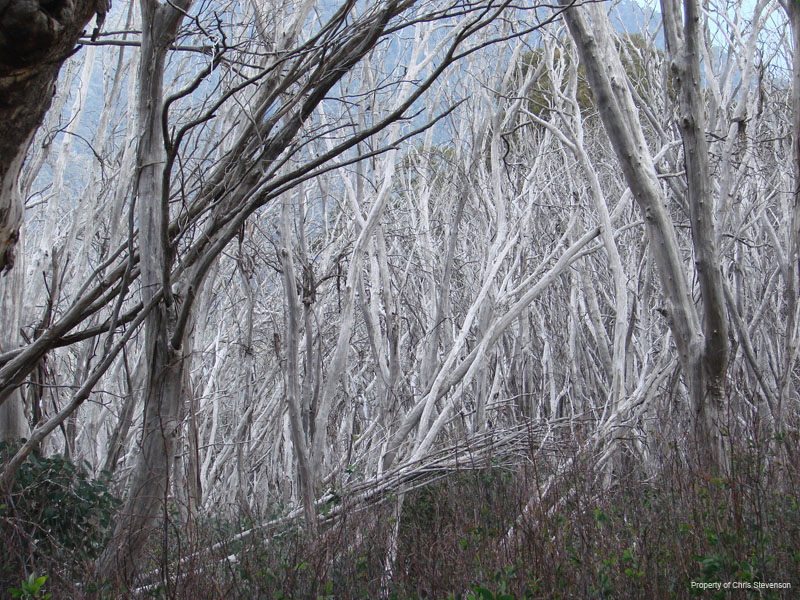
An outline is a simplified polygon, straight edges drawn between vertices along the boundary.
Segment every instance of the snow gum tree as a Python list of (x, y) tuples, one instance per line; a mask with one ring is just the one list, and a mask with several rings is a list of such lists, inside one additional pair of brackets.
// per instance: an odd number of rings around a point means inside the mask
[[(315, 492), (321, 481), (329, 426), (348, 356), (362, 261), (367, 259), (385, 289), (384, 302), (391, 305), (386, 255), (370, 247), (392, 188), (393, 161), (399, 143), (431, 122), (405, 121), (410, 110), (453, 62), (495, 41), (516, 38), (538, 27), (537, 20), (517, 31), (498, 28), (475, 43), (470, 42), (510, 7), (508, 2), (437, 6), (405, 0), (335, 6), (307, 1), (262, 7), (249, 3), (227, 5), (224, 13), (211, 6), (146, 0), (128, 8), (125, 26), (104, 38), (84, 42), (120, 48), (114, 78), (126, 69), (130, 80), (126, 100), (130, 117), (116, 153), (94, 148), (103, 185), (107, 160), (114, 163), (118, 187), (104, 186), (103, 203), (111, 210), (107, 221), (99, 206), (76, 212), (73, 231), (60, 241), (64, 250), (79, 237), (98, 241), (81, 246), (80, 256), (44, 275), (49, 310), (26, 346), (4, 348), (0, 397), (6, 406), (20, 406), (19, 388), (55, 348), (88, 341), (78, 358), (73, 391), (66, 402), (37, 423), (28, 440), (4, 467), (0, 487), (8, 488), (16, 470), (35, 447), (64, 422), (72, 444), (79, 433), (68, 422), (112, 366), (125, 373), (127, 402), (111, 440), (118, 457), (139, 396), (141, 407), (140, 427), (131, 453), (125, 503), (112, 540), (96, 565), (98, 575), (130, 581), (157, 521), (167, 519), (171, 494), (201, 502), (203, 477), (211, 466), (199, 458), (196, 398), (191, 373), (197, 330), (197, 302), (208, 306), (204, 289), (225, 249), (237, 236), (242, 241), (248, 219), (279, 198), (284, 201), (278, 266), (284, 280), (288, 326), (275, 347), (286, 356), (284, 386), (278, 409), (288, 408), (291, 479), (299, 488), (308, 526), (313, 529)], [(299, 369), (301, 347), (312, 366), (312, 294), (303, 294), (304, 320), (294, 285), (314, 285), (307, 269), (301, 276), (292, 258), (290, 190), (331, 170), (371, 159), (380, 167), (381, 189), (358, 221), (361, 229), (344, 283), (344, 315), (327, 377), (312, 408), (310, 403), (311, 371), (301, 387)], [(344, 77), (383, 41), (410, 32), (410, 61), (390, 68), (387, 80), (365, 69), (358, 80)], [(391, 102), (369, 114), (342, 115), (333, 123), (325, 115), (337, 98), (355, 99), (379, 94), (387, 85), (396, 91)], [(47, 253), (58, 204), (47, 201), (47, 226), (37, 232)], [(97, 123), (106, 127), (118, 116), (111, 107)], [(52, 284), (65, 281), (68, 272), (77, 285), (65, 291)], [(135, 46), (135, 63), (125, 65), (123, 49)], [(134, 364), (128, 363), (132, 339), (138, 344)], [(188, 448), (187, 471), (181, 469), (183, 448)], [(397, 363), (388, 361), (388, 373), (399, 373)], [(373, 324), (379, 321), (374, 301), (371, 307)], [(298, 345), (304, 327), (309, 344)], [(438, 119), (453, 108), (443, 106)], [(111, 90), (122, 98), (121, 86)]]
[[(656, 26), (623, 32), (613, 14), (626, 3), (425, 2), (421, 0), (218, 2), (141, 0), (109, 10), (107, 30), (78, 38), (82, 49), (65, 60), (52, 101), (13, 185), (24, 214), (15, 267), (5, 273), (0, 354), (0, 436), (23, 441), (0, 467), (0, 488), (8, 490), (33, 450), (64, 455), (110, 472), (124, 499), (111, 541), (93, 566), (97, 575), (130, 585), (171, 585), (188, 564), (208, 568), (216, 550), (284, 522), (325, 535), (330, 520), (375, 502), (391, 502), (395, 522), (382, 549), (383, 587), (388, 591), (402, 552), (400, 526), (408, 491), (454, 469), (520, 465), (534, 457), (547, 475), (520, 518), (553, 492), (572, 455), (588, 456), (597, 481), (610, 486), (629, 477), (658, 475), (664, 453), (701, 464), (704, 474), (728, 469), (727, 431), (756, 424), (776, 438), (797, 419), (797, 400), (796, 206), (791, 93), (784, 70), (790, 59), (787, 13), (768, 0), (750, 5), (664, 1)], [(200, 546), (209, 518), (255, 524), (215, 547)]]

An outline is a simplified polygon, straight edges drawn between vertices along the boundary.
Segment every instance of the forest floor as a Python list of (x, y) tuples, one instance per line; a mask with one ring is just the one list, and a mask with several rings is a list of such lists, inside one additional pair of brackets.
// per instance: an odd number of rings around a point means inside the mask
[[(102, 540), (64, 538), (68, 528), (51, 525), (66, 517), (76, 528), (82, 524), (80, 512), (64, 513), (71, 502), (63, 498), (50, 506), (49, 546), (26, 538), (25, 521), (16, 518), (26, 503), (41, 510), (44, 498), (35, 501), (33, 487), (18, 489), (0, 513), (1, 542), (11, 555), (0, 569), (3, 597), (101, 598), (134, 597), (187, 598), (438, 599), (506, 600), (532, 598), (791, 598), (800, 590), (800, 470), (796, 458), (800, 445), (795, 437), (761, 439), (743, 436), (731, 442), (731, 473), (723, 477), (699, 472), (681, 460), (674, 444), (665, 443), (660, 450), (658, 474), (647, 476), (635, 468), (620, 476), (630, 458), (620, 457), (611, 484), (604, 485), (589, 456), (576, 455), (561, 461), (557, 477), (553, 478), (555, 459), (530, 458), (512, 469), (506, 466), (457, 471), (368, 507), (346, 506), (339, 497), (323, 508), (322, 515), (337, 514), (311, 539), (296, 520), (283, 520), (279, 526), (252, 530), (252, 525), (281, 514), (263, 514), (263, 518), (207, 519), (190, 528), (179, 526), (177, 516), (164, 522), (166, 545), (155, 539), (149, 556), (154, 570), (161, 573), (158, 581), (132, 592), (95, 579), (91, 574), (92, 544), (102, 545)], [(91, 516), (74, 536), (90, 533), (104, 514), (112, 518), (118, 504), (109, 500), (102, 482), (85, 480), (82, 505), (96, 503)], [(47, 469), (56, 482), (66, 461), (42, 458), (31, 469)], [(36, 589), (36, 579), (47, 576)]]

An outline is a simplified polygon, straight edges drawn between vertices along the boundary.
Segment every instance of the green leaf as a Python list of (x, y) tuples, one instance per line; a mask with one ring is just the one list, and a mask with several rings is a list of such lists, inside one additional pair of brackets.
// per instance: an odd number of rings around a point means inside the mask
[(622, 562), (632, 562), (633, 558), (632, 553), (630, 549), (624, 549), (621, 558)]
[(485, 600), (496, 600), (492, 592), (487, 589), (480, 586), (475, 585), (471, 588), (477, 593), (481, 595), (479, 596)]
[(48, 577), (46, 574), (35, 579), (33, 586), (34, 592), (38, 592), (41, 587), (43, 586), (46, 581)]

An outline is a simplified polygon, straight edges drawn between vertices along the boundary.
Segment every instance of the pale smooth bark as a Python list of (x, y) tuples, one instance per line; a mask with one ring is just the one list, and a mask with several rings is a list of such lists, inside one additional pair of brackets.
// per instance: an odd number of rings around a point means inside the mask
[[(674, 226), (666, 208), (665, 200), (628, 86), (626, 76), (610, 35), (610, 26), (604, 8), (596, 5), (568, 10), (565, 17), (586, 69), (588, 79), (598, 104), (602, 120), (633, 195), (643, 212), (664, 292), (669, 323), (677, 346), (694, 413), (695, 430), (693, 436), (699, 462), (707, 467), (725, 470), (727, 463), (724, 442), (724, 381), (728, 356), (727, 317), (718, 264), (713, 217), (713, 203), (708, 186), (708, 156), (704, 141), (704, 107), (699, 103), (700, 95), (699, 56), (697, 46), (699, 19), (695, 6), (690, 2), (687, 11), (686, 32), (679, 34), (674, 17), (675, 5), (666, 6), (663, 12), (672, 11), (665, 21), (668, 41), (682, 39), (688, 48), (680, 66), (684, 79), (680, 87), (682, 98), (681, 124), (684, 140), (689, 193), (689, 201), (696, 268), (701, 284), (703, 315), (702, 324), (691, 296)], [(591, 26), (584, 14), (591, 14)]]
[(703, 345), (688, 366), (689, 387), (695, 413), (695, 436), (699, 452), (709, 452), (700, 462), (727, 469), (727, 454), (724, 446), (725, 412), (727, 402), (726, 381), (729, 354), (728, 317), (724, 296), (720, 266), (709, 163), (709, 152), (706, 140), (706, 120), (701, 84), (700, 61), (701, 19), (700, 8), (696, 0), (685, 0), (683, 4), (684, 22), (680, 28), (680, 12), (677, 0), (662, 0), (662, 9), (668, 46), (672, 57), (672, 70), (676, 77), (679, 94), (680, 112), (678, 122), (682, 134), (695, 270), (699, 281), (701, 296)]
[(777, 418), (777, 429), (782, 430), (784, 423), (784, 406), (789, 400), (789, 391), (794, 388), (792, 381), (792, 374), (797, 357), (800, 340), (798, 336), (798, 297), (800, 293), (800, 56), (800, 3), (794, 0), (783, 0), (782, 3), (789, 17), (793, 50), (792, 85), (791, 98), (792, 114), (791, 119), (793, 180), (790, 204), (791, 210), (791, 224), (788, 232), (786, 258), (787, 265), (784, 297), (785, 307), (784, 312), (786, 320), (783, 371), (780, 395), (778, 399)]
[(180, 333), (176, 345), (177, 314), (169, 276), (173, 259), (168, 237), (169, 213), (169, 176), (162, 124), (164, 72), (167, 52), (192, 1), (186, 0), (178, 5), (162, 4), (156, 0), (144, 0), (141, 5), (143, 30), (139, 75), (138, 118), (141, 135), (138, 148), (136, 189), (140, 247), (146, 250), (141, 255), (142, 298), (147, 303), (154, 299), (157, 290), (162, 289), (162, 298), (145, 322), (145, 352), (146, 358), (143, 419), (140, 451), (134, 469), (127, 497), (111, 541), (97, 563), (98, 573), (128, 581), (137, 573), (137, 563), (159, 516), (167, 517), (167, 502), (178, 434), (186, 358), (183, 353), (184, 334)]
[(314, 504), (314, 475), (309, 451), (310, 433), (304, 424), (299, 372), (300, 304), (297, 291), (298, 283), (296, 276), (291, 242), (292, 236), (290, 199), (287, 193), (282, 200), (281, 215), (281, 246), (279, 256), (283, 271), (283, 282), (287, 325), (285, 331), (286, 348), (285, 363), (285, 388), (291, 435), (295, 458), (301, 499), (304, 511), (306, 526), (311, 533), (316, 531), (316, 510)]
[[(0, 313), (0, 352), (15, 349), (20, 345), (21, 339), (20, 332), (23, 301), (23, 290), (24, 268), (19, 268), (0, 276), (0, 306), (5, 307)], [(29, 425), (25, 414), (21, 389), (16, 388), (6, 402), (0, 405), (0, 441), (13, 442), (29, 437)]]

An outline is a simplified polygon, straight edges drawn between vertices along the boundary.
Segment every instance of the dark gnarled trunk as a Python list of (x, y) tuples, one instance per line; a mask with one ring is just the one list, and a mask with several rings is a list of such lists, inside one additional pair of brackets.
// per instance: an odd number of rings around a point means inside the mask
[(97, 14), (99, 23), (104, 19), (106, 7), (106, 0), (57, 0), (50, 2), (35, 0), (0, 0), (0, 272), (13, 268), (14, 251), (23, 214), (22, 200), (15, 195), (16, 182), (30, 141), (51, 104), (57, 77), (62, 64), (74, 52), (78, 40), (88, 22)]

